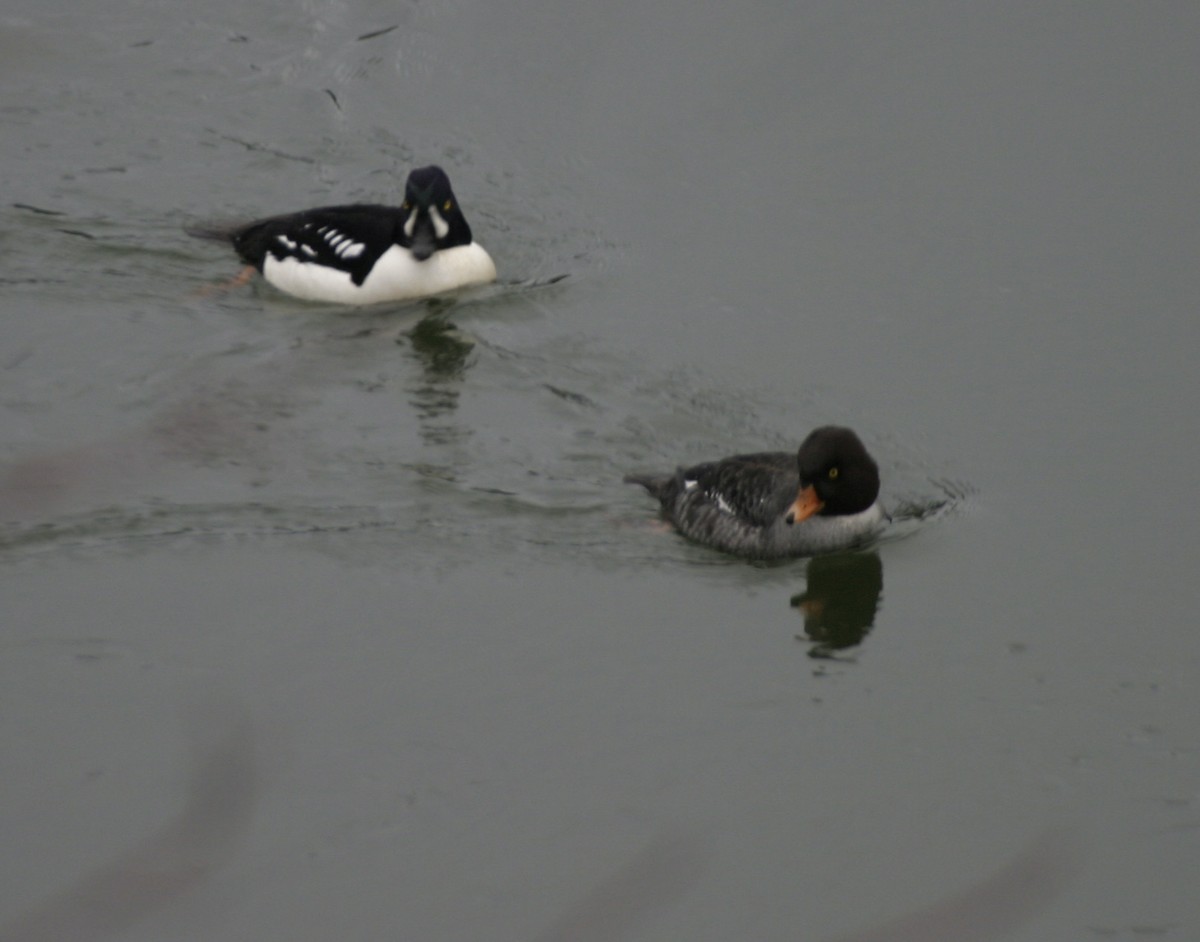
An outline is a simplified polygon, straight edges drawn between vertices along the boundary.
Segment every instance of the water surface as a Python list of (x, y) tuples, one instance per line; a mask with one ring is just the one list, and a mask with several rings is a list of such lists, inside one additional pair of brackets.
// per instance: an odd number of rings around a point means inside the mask
[[(186, 11), (113, 1), (103, 14), (17, 0), (0, 17), (0, 253), (0, 462), (0, 746), (4, 754), (0, 926), (10, 926), (178, 820), (200, 753), (196, 701), (231, 704), (253, 731), (252, 810), (196, 881), (168, 886), (109, 936), (130, 939), (821, 939), (854, 933), (967, 892), (1052, 834), (1078, 835), (1080, 860), (1001, 913), (977, 904), (971, 938), (1191, 938), (1200, 930), (1198, 808), (1195, 471), (1197, 184), (1200, 16), (1185, 4), (1061, 6), (751, 9), (721, 4), (569, 10), (552, 3), (217, 5)], [(395, 196), (408, 168), (432, 161), (447, 168), (470, 223), (501, 269), (500, 284), (445, 301), (348, 311), (290, 301), (262, 285), (212, 291), (238, 269), (231, 254), (183, 234), (186, 223)], [(793, 448), (815, 424), (851, 424), (879, 460), (895, 525), (863, 558), (760, 566), (720, 557), (655, 528), (653, 503), (621, 476), (757, 448)]]

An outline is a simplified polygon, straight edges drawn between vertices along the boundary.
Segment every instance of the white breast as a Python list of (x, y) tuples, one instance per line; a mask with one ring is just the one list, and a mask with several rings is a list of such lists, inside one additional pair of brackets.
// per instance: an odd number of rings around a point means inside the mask
[(415, 261), (408, 249), (393, 245), (377, 261), (361, 286), (355, 285), (348, 274), (339, 270), (290, 257), (278, 260), (268, 254), (263, 267), (265, 279), (284, 292), (310, 300), (359, 305), (418, 298), (442, 293), (470, 285), (489, 283), (497, 278), (494, 262), (480, 245), (472, 243), (438, 251), (424, 261)]

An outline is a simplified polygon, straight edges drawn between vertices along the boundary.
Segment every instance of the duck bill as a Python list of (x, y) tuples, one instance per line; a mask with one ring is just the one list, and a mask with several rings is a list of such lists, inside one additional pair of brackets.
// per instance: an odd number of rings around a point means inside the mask
[(824, 502), (820, 500), (813, 486), (809, 485), (800, 490), (796, 499), (787, 512), (785, 518), (788, 525), (799, 523), (820, 512), (824, 506)]
[(429, 258), (436, 249), (436, 235), (433, 223), (427, 211), (418, 211), (413, 228), (410, 251), (417, 261), (423, 261)]

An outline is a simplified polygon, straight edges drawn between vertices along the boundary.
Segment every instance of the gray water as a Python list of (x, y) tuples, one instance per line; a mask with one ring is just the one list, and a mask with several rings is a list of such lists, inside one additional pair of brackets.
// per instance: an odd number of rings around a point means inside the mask
[[(1200, 8), (1187, 3), (807, 5), (304, 2), (300, 4), (7, 3), (0, 17), (0, 606), (0, 936), (51, 937), (99, 884), (107, 928), (81, 917), (79, 937), (132, 939), (819, 940), (858, 932), (980, 886), (1002, 902), (920, 938), (1183, 939), (1200, 938), (1200, 708), (1196, 518), (1200, 89)], [(348, 311), (300, 303), (258, 285), (219, 290), (238, 267), (230, 251), (186, 237), (183, 225), (354, 200), (395, 200), (407, 169), (435, 161), (446, 168), (477, 238), (497, 260), (501, 283), (446, 301)], [(880, 463), (894, 527), (863, 555), (763, 566), (727, 559), (660, 530), (650, 500), (621, 476), (748, 450), (795, 447), (810, 428), (833, 421), (857, 428)], [(1029, 858), (1049, 873), (1015, 889), (988, 876)], [(170, 844), (173, 866), (138, 850)]]

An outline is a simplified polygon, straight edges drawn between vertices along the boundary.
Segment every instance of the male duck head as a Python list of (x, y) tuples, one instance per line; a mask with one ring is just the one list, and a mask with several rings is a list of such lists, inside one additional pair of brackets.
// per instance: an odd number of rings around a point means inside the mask
[(409, 249), (414, 259), (421, 261), (428, 259), (437, 250), (472, 244), (471, 229), (459, 208), (448, 177), (440, 167), (429, 166), (412, 170), (406, 182), (404, 200), (401, 206), (403, 217), (401, 245)]
[(797, 454), (800, 488), (795, 501), (785, 515), (786, 524), (792, 525), (818, 514), (824, 516), (841, 516), (859, 513), (868, 509), (876, 502), (880, 488), (880, 480), (877, 466), (856, 434), (846, 427), (825, 426), (812, 431), (802, 444)]

